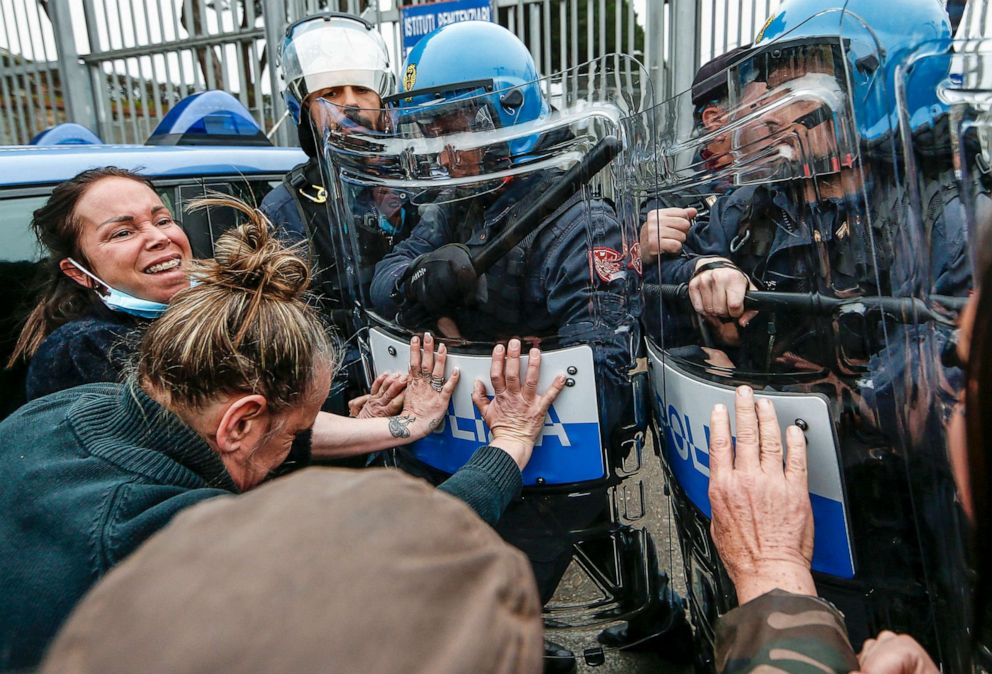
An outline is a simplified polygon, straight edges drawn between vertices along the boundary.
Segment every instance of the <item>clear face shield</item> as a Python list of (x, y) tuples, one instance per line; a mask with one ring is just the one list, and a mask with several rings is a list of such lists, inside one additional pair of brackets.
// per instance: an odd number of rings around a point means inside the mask
[(566, 560), (555, 573), (578, 574), (590, 596), (550, 602), (547, 610), (559, 626), (596, 625), (642, 611), (658, 578), (645, 579), (649, 541), (634, 523), (645, 514), (640, 475), (645, 417), (636, 407), (642, 388), (635, 374), (640, 331), (640, 274), (636, 222), (627, 174), (647, 152), (648, 134), (639, 113), (648, 106), (645, 75), (638, 63), (617, 55), (513, 89), (494, 91), (491, 82), (473, 82), (393, 97), (375, 116), (385, 121), (376, 134), (328, 123), (319, 130), (320, 162), (330, 194), (328, 215), (340, 252), (351, 305), (367, 326), (366, 347), (373, 372), (404, 370), (409, 336), (428, 330), (447, 345), (449, 362), (462, 372), (444, 425), (432, 436), (410, 447), (416, 461), (442, 474), (454, 473), (489, 436), (470, 396), (473, 379), (489, 382), (489, 356), (495, 344), (515, 338), (542, 349), (542, 390), (560, 371), (569, 381), (554, 405), (523, 476), (526, 494), (552, 490), (554, 496), (525, 498), (519, 525), (545, 527), (531, 539), (552, 547), (534, 555)]
[[(653, 274), (660, 282), (647, 286), (651, 295), (644, 308), (650, 334), (675, 352), (692, 355), (700, 366), (790, 378), (815, 373), (839, 357), (856, 367), (864, 364), (870, 353), (848, 326), (829, 320), (830, 308), (798, 297), (822, 294), (831, 298), (831, 308), (852, 298), (876, 294), (887, 285), (877, 272), (891, 256), (888, 230), (870, 225), (877, 215), (868, 202), (896, 198), (884, 180), (893, 172), (883, 167), (876, 171), (858, 160), (857, 121), (850, 103), (852, 88), (845, 75), (844, 54), (839, 44), (803, 41), (752, 52), (716, 77), (725, 81), (725, 98), (712, 104), (721, 109), (713, 124), (699, 115), (687, 92), (659, 105), (655, 113), (661, 130), (656, 174), (643, 191), (653, 195), (642, 204), (642, 220), (656, 223), (664, 218), (659, 208), (692, 208), (692, 215), (676, 214), (680, 219), (693, 221), (681, 250), (672, 253), (672, 242), (653, 241)], [(736, 270), (741, 281), (730, 288), (731, 307), (724, 287), (719, 301), (708, 309), (695, 287), (712, 276), (694, 282), (703, 257), (723, 260), (716, 270)], [(765, 300), (772, 311), (748, 313), (750, 320), (738, 321), (745, 313), (740, 302), (746, 290), (759, 292), (748, 303)], [(783, 291), (796, 294), (794, 299), (766, 294)], [(649, 227), (642, 232), (662, 236), (663, 230)], [(825, 331), (835, 336), (829, 344), (822, 339)], [(792, 309), (802, 320), (784, 316)]]
[[(899, 69), (898, 94), (901, 104), (900, 125), (902, 150), (906, 158), (906, 177), (910, 205), (906, 216), (913, 229), (920, 232), (921, 252), (913, 262), (921, 272), (918, 283), (931, 314), (941, 318), (926, 339), (927, 367), (921, 366), (933, 398), (933, 418), (945, 433), (956, 421), (955, 407), (963, 397), (964, 373), (957, 356), (957, 324), (968, 298), (978, 286), (977, 270), (987, 263), (987, 245), (992, 212), (992, 175), (989, 171), (989, 140), (992, 130), (992, 40), (968, 40), (950, 44), (923, 44)], [(915, 443), (909, 474), (924, 527), (926, 561), (932, 572), (929, 580), (936, 603), (935, 650), (949, 669), (963, 671), (974, 664), (987, 669), (991, 661), (988, 625), (971, 625), (972, 616), (979, 614), (971, 605), (976, 593), (970, 580), (986, 573), (985, 569), (971, 567), (969, 525), (959, 508), (961, 483), (953, 481), (951, 466), (968, 464), (959, 443)], [(933, 91), (931, 105), (921, 106), (907, 103), (921, 91)], [(969, 632), (978, 636), (973, 642), (966, 638)]]
[(733, 110), (729, 123), (735, 167), (735, 182), (742, 185), (815, 178), (839, 174), (842, 168), (851, 168), (855, 149), (851, 145), (847, 96), (840, 46), (815, 43), (765, 50), (747, 60), (730, 73), (730, 106)]
[[(443, 229), (443, 245), (460, 245), (503, 266), (525, 239), (549, 232), (549, 217), (570, 201), (590, 202), (596, 191), (616, 189), (593, 181), (593, 176), (615, 158), (624, 142), (623, 122), (637, 95), (614, 88), (600, 98), (581, 99), (561, 89), (569, 79), (586, 79), (573, 87), (589, 87), (593, 77), (608, 77), (605, 71), (592, 75), (572, 72), (496, 94), (482, 87), (410, 106), (399, 95), (386, 109), (351, 112), (320, 100), (316, 117), (328, 120), (321, 128), (324, 164), (336, 173), (329, 182), (338, 190), (335, 219), (357, 223), (344, 243), (365, 281), (352, 284), (357, 303), (380, 321), (399, 331), (423, 330), (438, 322), (437, 310), (449, 311), (454, 318), (470, 314), (487, 302), (487, 273), (476, 270), (475, 286), (465, 298), (413, 301), (390, 292), (377, 292), (385, 277), (374, 268), (401, 243), (398, 227), (408, 235), (427, 217), (429, 226)], [(589, 234), (580, 252), (589, 258), (591, 248), (630, 248), (635, 239), (620, 224)], [(534, 97), (549, 97), (557, 109), (534, 119), (507, 124), (508, 111)], [(357, 253), (370, 247), (356, 239), (361, 230), (378, 234), (384, 245), (383, 252), (368, 258)], [(499, 314), (525, 315), (522, 298), (506, 299)], [(538, 329), (536, 319), (527, 333), (544, 340), (557, 338), (553, 319), (546, 329)], [(558, 190), (557, 203), (535, 198), (561, 183), (563, 177), (573, 189)], [(373, 133), (353, 122), (357, 118), (378, 119), (383, 130)], [(502, 334), (521, 334), (519, 323), (509, 320)], [(587, 271), (582, 282), (590, 287), (603, 280)], [(512, 229), (512, 233), (491, 245), (489, 239)], [(466, 209), (482, 218), (465, 223)], [(542, 208), (526, 213), (535, 200)], [(525, 269), (510, 275), (522, 281)], [(496, 337), (480, 337), (485, 345)], [(460, 333), (473, 332), (465, 319), (466, 327)], [(467, 341), (475, 341), (465, 333), (460, 336)], [(523, 226), (516, 221), (528, 214)]]
[[(803, 427), (808, 440), (810, 485), (816, 533), (812, 567), (819, 591), (844, 611), (853, 644), (897, 623), (935, 651), (953, 653), (951, 633), (931, 619), (940, 606), (930, 582), (937, 575), (933, 546), (915, 512), (923, 486), (912, 472), (927, 453), (922, 446), (944, 446), (933, 337), (948, 327), (948, 317), (932, 305), (927, 278), (931, 252), (940, 248), (912, 215), (927, 210), (913, 201), (896, 118), (884, 104), (896, 96), (884, 74), (893, 68), (868, 26), (852, 15), (836, 11), (836, 18), (819, 16), (820, 25), (839, 26), (839, 37), (781, 39), (750, 51), (717, 77), (726, 82), (726, 101), (717, 125), (705, 126), (687, 92), (658, 105), (654, 113), (659, 134), (652, 176), (644, 170), (639, 187), (649, 197), (641, 206), (642, 238), (657, 253), (645, 267), (644, 320), (662, 461), (672, 491), (693, 610), (702, 634), (712, 636), (716, 618), (734, 605), (734, 595), (708, 537), (708, 418), (714, 403), (732, 405), (735, 385), (746, 384), (775, 403), (780, 422)], [(680, 199), (693, 192), (704, 195), (707, 210), (675, 215), (690, 223), (681, 246), (663, 245), (662, 208), (687, 208)], [(704, 154), (720, 138), (724, 154)]]

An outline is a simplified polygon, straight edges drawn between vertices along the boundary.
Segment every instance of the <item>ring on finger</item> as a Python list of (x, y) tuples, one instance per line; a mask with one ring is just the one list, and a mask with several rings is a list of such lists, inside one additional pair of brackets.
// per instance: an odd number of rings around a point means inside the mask
[(441, 391), (446, 382), (446, 380), (444, 377), (434, 376), (430, 376), (430, 384), (433, 389), (438, 392), (442, 392)]

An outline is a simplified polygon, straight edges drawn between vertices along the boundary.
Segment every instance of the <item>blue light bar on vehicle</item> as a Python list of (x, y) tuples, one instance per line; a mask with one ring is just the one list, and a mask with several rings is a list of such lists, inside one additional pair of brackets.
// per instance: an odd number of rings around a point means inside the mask
[(188, 96), (170, 110), (146, 141), (145, 145), (214, 145), (271, 146), (270, 142), (251, 116), (248, 110), (233, 96), (224, 91), (210, 90)]
[(68, 145), (100, 145), (104, 142), (95, 134), (87, 128), (77, 123), (63, 123), (44, 130), (32, 138), (29, 144), (37, 146)]

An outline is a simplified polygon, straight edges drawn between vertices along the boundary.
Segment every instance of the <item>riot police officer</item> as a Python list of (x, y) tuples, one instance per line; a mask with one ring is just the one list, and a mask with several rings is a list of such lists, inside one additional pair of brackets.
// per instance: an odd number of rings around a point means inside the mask
[[(601, 441), (619, 445), (635, 423), (629, 374), (639, 342), (639, 256), (631, 248), (633, 227), (626, 233), (612, 204), (588, 190), (578, 189), (521, 238), (499, 251), (498, 259), (480, 274), (471, 255), (511, 227), (515, 215), (562, 179), (563, 170), (534, 168), (557, 158), (554, 153), (578, 141), (573, 129), (556, 126), (529, 50), (510, 31), (489, 22), (466, 22), (446, 26), (423, 38), (410, 53), (403, 69), (403, 89), (395, 96), (392, 122), (398, 130), (415, 125), (409, 136), (423, 139), (421, 146), (436, 153), (436, 164), (424, 169), (413, 154), (402, 165), (406, 174), (422, 170), (446, 186), (428, 196), (416, 193), (409, 198), (422, 202), (412, 233), (377, 264), (370, 288), (371, 305), (382, 319), (410, 330), (436, 329), (449, 338), (470, 343), (499, 341), (517, 334), (560, 346), (591, 345), (601, 394), (597, 397), (602, 434), (593, 440), (598, 455)], [(574, 531), (588, 531), (609, 522), (609, 501), (602, 483), (579, 493), (540, 493), (512, 504), (497, 529), (530, 557), (544, 602), (550, 600), (573, 555)], [(651, 635), (657, 626), (685, 628), (681, 608), (646, 598), (651, 605), (626, 636), (630, 641)], [(431, 479), (440, 479), (439, 472), (408, 454), (399, 454), (403, 468)], [(640, 591), (657, 592), (656, 578)], [(634, 566), (623, 573), (638, 574)]]
[[(279, 65), (286, 87), (283, 93), (289, 112), (296, 123), (300, 145), (309, 158), (306, 162), (294, 168), (263, 200), (260, 209), (290, 242), (306, 242), (318, 271), (315, 289), (324, 318), (336, 329), (341, 340), (350, 340), (357, 327), (343, 295), (344, 281), (339, 263), (341, 255), (323, 178), (317, 159), (317, 139), (326, 129), (348, 127), (384, 132), (387, 123), (380, 114), (382, 98), (392, 93), (395, 83), (385, 42), (374, 26), (355, 16), (337, 13), (325, 13), (304, 18), (288, 27), (279, 55)], [(388, 191), (369, 191), (366, 196), (366, 211), (362, 220), (371, 220), (369, 239), (401, 235), (408, 226), (406, 210), (395, 204)], [(366, 383), (359, 367), (357, 350), (349, 343), (345, 351), (346, 357), (329, 400), (330, 411), (347, 415), (346, 400), (365, 392)], [(333, 105), (312, 105), (319, 98)]]
[[(694, 592), (700, 624), (706, 626), (729, 607), (726, 581), (707, 548), (708, 502), (697, 487), (708, 479), (695, 455), (684, 461), (693, 418), (692, 400), (733, 393), (728, 382), (745, 383), (778, 401), (802, 401), (791, 418), (809, 427), (810, 446), (822, 464), (812, 475), (836, 471), (837, 479), (816, 488), (817, 538), (812, 562), (821, 592), (842, 607), (855, 641), (878, 630), (879, 616), (886, 615), (953, 659), (954, 613), (945, 609), (959, 600), (959, 588), (947, 580), (957, 567), (955, 551), (934, 545), (937, 522), (946, 527), (946, 481), (940, 473), (943, 433), (937, 421), (941, 393), (927, 363), (932, 336), (944, 331), (933, 312), (899, 307), (932, 307), (933, 294), (963, 295), (971, 284), (960, 214), (937, 179), (947, 164), (910, 172), (904, 164), (905, 150), (917, 144), (927, 119), (947, 111), (938, 95), (949, 70), (917, 55), (947, 48), (950, 33), (946, 12), (936, 0), (904, 0), (886, 5), (867, 1), (786, 0), (758, 35), (751, 53), (728, 71), (732, 106), (727, 127), (735, 159), (725, 172), (736, 188), (713, 205), (707, 225), (693, 228), (684, 247), (693, 256), (661, 267), (692, 299), (691, 328), (677, 321), (686, 307), (666, 299), (661, 312), (668, 320), (658, 350), (658, 389), (668, 414), (659, 414), (666, 466), (674, 474), (676, 514), (691, 524), (680, 533), (704, 592)], [(677, 348), (706, 342), (722, 351), (722, 363), (687, 356)], [(835, 527), (828, 525), (830, 507), (842, 510)], [(813, 428), (825, 433), (816, 441)]]
[[(586, 200), (578, 193), (520, 243), (511, 249), (478, 282), (474, 277), (467, 247), (490, 239), (506, 224), (498, 218), (515, 205), (545, 190), (558, 174), (546, 173), (505, 179), (495, 189), (470, 199), (441, 199), (420, 209), (418, 226), (377, 265), (371, 287), (371, 302), (385, 316), (399, 316), (399, 322), (410, 328), (437, 329), (451, 337), (501, 339), (514, 335), (546, 335), (554, 331), (563, 343), (594, 343), (618, 385), (630, 364), (626, 358), (631, 340), (637, 342), (636, 307), (628, 303), (638, 279), (613, 208), (603, 199)], [(496, 24), (468, 22), (438, 31), (423, 39), (408, 56), (404, 70), (416, 73), (415, 90), (397, 93), (399, 116), (413, 109), (421, 120), (429, 113), (418, 91), (428, 91), (427, 102), (437, 100), (437, 90), (460, 91), (464, 82), (492, 80), (491, 90), (509, 89), (521, 95), (476, 110), (474, 99), (464, 109), (421, 124), (424, 134), (440, 136), (486, 128), (525, 124), (549, 115), (549, 107), (539, 87), (538, 74), (528, 50), (518, 38)], [(562, 140), (559, 132), (509, 141), (503, 157), (445, 147), (437, 160), (453, 178), (463, 178), (482, 173), (484, 161), (509, 166)], [(449, 54), (462, 52), (459, 46), (491, 40), (501, 57), (498, 62), (467, 55), (453, 62)], [(590, 265), (595, 271), (592, 289), (609, 309), (595, 316), (589, 313), (585, 284), (590, 278)], [(608, 400), (602, 416), (616, 423), (627, 400)], [(610, 253), (607, 265), (588, 250), (587, 237), (593, 237), (602, 253)], [(632, 332), (618, 335), (614, 327), (627, 324)]]
[[(745, 326), (756, 313), (745, 311), (744, 296), (748, 289), (816, 290), (797, 281), (815, 277), (807, 271), (825, 261), (832, 271), (831, 278), (820, 278), (822, 288), (843, 295), (892, 292), (892, 280), (875, 276), (890, 271), (871, 269), (865, 253), (850, 243), (866, 236), (875, 242), (883, 259), (900, 229), (890, 216), (893, 200), (905, 197), (886, 191), (889, 175), (868, 175), (866, 185), (853, 163), (852, 148), (838, 148), (836, 138), (852, 132), (875, 148), (891, 140), (897, 124), (892, 64), (874, 79), (886, 78), (886, 104), (864, 90), (848, 92), (858, 106), (858, 129), (836, 129), (826, 106), (800, 94), (790, 102), (777, 103), (773, 100), (804, 87), (806, 76), (826, 75), (836, 65), (823, 55), (819, 72), (815, 47), (803, 56), (780, 48), (756, 58), (762, 63), (748, 63), (749, 83), (739, 83), (742, 96), (734, 114), (747, 115), (747, 104), (770, 109), (751, 125), (745, 122), (735, 134), (740, 154), (757, 155), (792, 134), (803, 139), (792, 161), (781, 161), (779, 174), (735, 171), (739, 183), (765, 183), (716, 202), (708, 226), (695, 231), (685, 246), (692, 258), (669, 270), (666, 282), (687, 283), (695, 311), (714, 318), (732, 317)], [(961, 268), (962, 220), (947, 197), (940, 211), (948, 210), (951, 221), (938, 224), (935, 231), (946, 245), (933, 246), (935, 285), (933, 290), (941, 294), (960, 294), (970, 281)], [(823, 27), (783, 21), (781, 13), (774, 15), (757, 40), (759, 47), (795, 29), (795, 39), (820, 32)], [(908, 2), (906, 10), (921, 15), (935, 38), (949, 36), (946, 13), (933, 1)], [(910, 114), (938, 103), (936, 91), (941, 74), (934, 74), (909, 97)], [(792, 16), (809, 17), (827, 8), (822, 2), (790, 2)], [(868, 192), (869, 212), (858, 215), (860, 193)], [(748, 88), (760, 84), (764, 91), (757, 99), (745, 100)], [(940, 192), (939, 178), (931, 180), (926, 204)], [(804, 261), (789, 251), (806, 251)]]

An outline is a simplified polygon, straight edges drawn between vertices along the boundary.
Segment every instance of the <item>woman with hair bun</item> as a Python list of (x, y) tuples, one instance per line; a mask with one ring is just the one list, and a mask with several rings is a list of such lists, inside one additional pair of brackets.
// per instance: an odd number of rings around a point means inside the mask
[[(175, 294), (165, 313), (146, 328), (126, 382), (90, 384), (53, 394), (27, 404), (0, 424), (5, 441), (0, 462), (0, 578), (4, 579), (4, 609), (0, 614), (0, 670), (36, 666), (47, 644), (80, 597), (99, 578), (181, 510), (209, 498), (235, 494), (255, 487), (285, 460), (295, 439), (313, 427), (331, 381), (336, 358), (321, 321), (305, 299), (311, 273), (309, 266), (275, 239), (262, 215), (234, 199), (208, 199), (199, 204), (237, 207), (249, 221), (218, 239), (215, 259), (192, 263), (192, 272), (200, 283)], [(561, 375), (543, 395), (537, 391), (541, 352), (532, 348), (526, 371), (521, 373), (519, 340), (494, 349), (491, 373), (495, 399), (474, 395), (493, 436), (490, 444), (479, 448), (466, 466), (439, 487), (467, 502), (486, 522), (494, 523), (521, 488), (521, 470), (527, 463), (550, 404), (565, 385)], [(458, 379), (457, 369), (444, 381), (446, 353), (428, 336), (411, 340), (409, 384), (402, 412), (394, 417), (353, 421), (367, 430), (406, 439), (425, 435), (440, 423)]]

